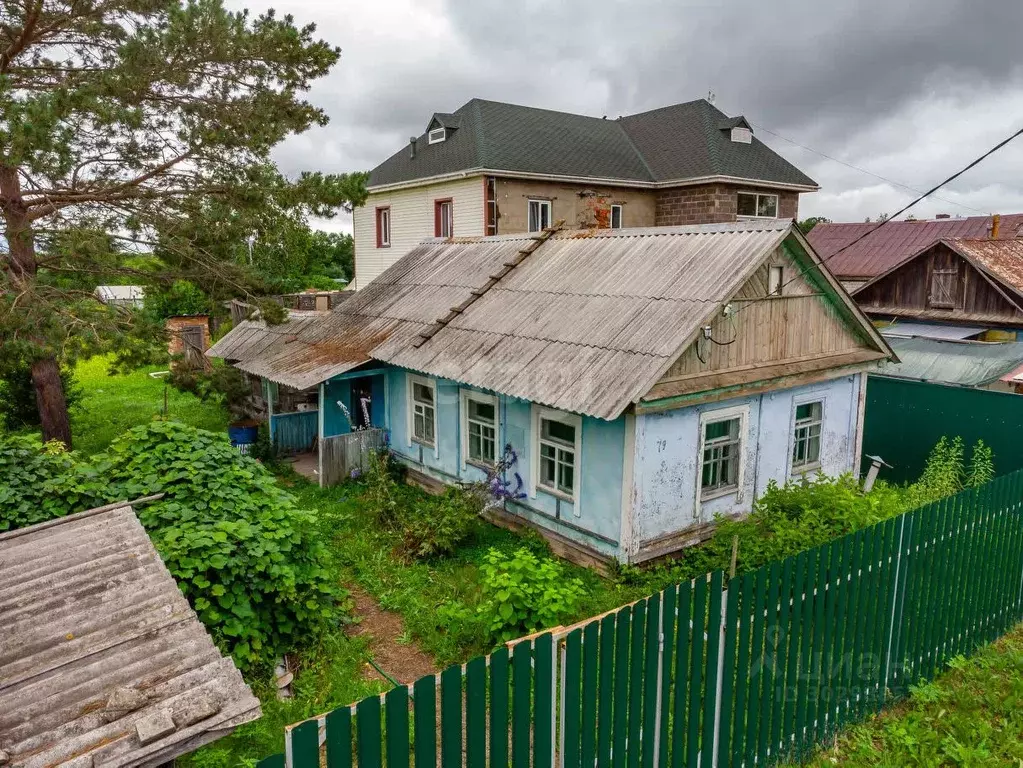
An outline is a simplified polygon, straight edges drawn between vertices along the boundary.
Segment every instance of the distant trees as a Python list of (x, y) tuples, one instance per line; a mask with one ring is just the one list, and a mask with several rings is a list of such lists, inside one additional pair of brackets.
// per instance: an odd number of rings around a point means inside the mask
[(813, 216), (798, 222), (799, 229), (804, 234), (808, 234), (817, 224), (826, 223), (832, 223), (829, 218), (822, 216)]

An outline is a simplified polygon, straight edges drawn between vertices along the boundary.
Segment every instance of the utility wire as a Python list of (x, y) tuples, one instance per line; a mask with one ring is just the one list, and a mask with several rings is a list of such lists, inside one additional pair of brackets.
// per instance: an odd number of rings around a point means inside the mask
[[(910, 186), (885, 177), (868, 170), (852, 164), (800, 143), (762, 125), (751, 121), (755, 128), (778, 138), (795, 146), (852, 169), (913, 193), (920, 194), (920, 190)], [(990, 212), (979, 209), (957, 202), (935, 196), (935, 199), (962, 208), (988, 216)]]
[[(856, 238), (827, 257), (820, 260), (819, 265), (823, 265), (832, 259), (865, 239), (932, 194), (979, 164), (984, 160), (1023, 134), (1023, 127), (991, 148), (958, 171), (915, 199), (890, 217)], [(750, 306), (772, 297), (765, 296), (749, 302), (739, 307), (733, 314), (737, 314)], [(802, 269), (798, 274), (780, 285), (777, 290), (781, 291), (784, 287), (799, 279), (807, 272)]]

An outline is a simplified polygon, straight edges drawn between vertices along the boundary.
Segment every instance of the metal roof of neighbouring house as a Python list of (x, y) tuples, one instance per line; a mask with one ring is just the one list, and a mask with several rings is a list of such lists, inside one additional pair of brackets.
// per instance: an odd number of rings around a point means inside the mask
[[(750, 144), (730, 141), (730, 127), (749, 124), (742, 118), (730, 118), (703, 98), (613, 120), (478, 99), (473, 99), (451, 114), (435, 114), (412, 150), (408, 144), (371, 171), (369, 188), (470, 171), (489, 171), (608, 180), (650, 185), (710, 177), (728, 177), (786, 185), (813, 190), (818, 184), (755, 137)], [(447, 139), (430, 145), (427, 138), (430, 128), (445, 126)]]
[(893, 337), (909, 338), (916, 337), (950, 340), (965, 340), (989, 330), (985, 327), (918, 322), (898, 319), (886, 326), (879, 327), (879, 331), (889, 340)]
[(972, 387), (985, 386), (1001, 379), (1023, 365), (1023, 342), (994, 343), (944, 340), (920, 337), (905, 338), (889, 337), (889, 342), (899, 358), (900, 363), (882, 362), (877, 372), (879, 375), (923, 381)]
[[(975, 217), (904, 221), (890, 221), (878, 229), (878, 223), (820, 223), (806, 235), (812, 246), (827, 263), (832, 273), (842, 278), (871, 279), (887, 272), (911, 258), (935, 242), (944, 238), (961, 238), (976, 239), (989, 237), (993, 220), (991, 216), (973, 216)], [(1023, 213), (1000, 216), (998, 240), (1011, 240), (1017, 237), (1023, 224)]]
[[(751, 275), (788, 237), (806, 243), (790, 221), (765, 220), (700, 226), (560, 232), (537, 244), (538, 236), (520, 235), (429, 241), (419, 245), (334, 312), (297, 334), (291, 350), (278, 348), (242, 363), (245, 370), (268, 371), (267, 378), (302, 388), (318, 383), (310, 371), (335, 375), (375, 360), (554, 407), (607, 419), (615, 418), (644, 394)], [(838, 283), (822, 269), (822, 273), (881, 353), (891, 351)], [(330, 344), (337, 344), (344, 354), (329, 354)]]
[(999, 281), (1004, 286), (1023, 298), (1023, 238), (1015, 239), (983, 239), (947, 238), (942, 241), (953, 250)]
[(126, 302), (141, 303), (145, 297), (145, 290), (143, 286), (133, 285), (101, 285), (96, 287), (94, 293), (102, 302)]
[(0, 743), (4, 768), (40, 768), (51, 766), (157, 766), (231, 732), (234, 727), (259, 717), (260, 707), (231, 659), (222, 656), (164, 565), (130, 505), (120, 503), (0, 534)]

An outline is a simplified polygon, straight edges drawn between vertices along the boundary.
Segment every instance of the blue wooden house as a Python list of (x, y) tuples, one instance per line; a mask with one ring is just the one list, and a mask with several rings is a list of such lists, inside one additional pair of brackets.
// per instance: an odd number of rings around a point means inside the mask
[[(243, 323), (210, 351), (251, 373), (298, 391), (316, 391), (321, 478), (341, 454), (332, 443), (359, 434), (386, 434), (392, 452), (423, 483), (489, 482), (500, 503), (495, 515), (500, 522), (538, 528), (558, 551), (577, 560), (639, 562), (675, 551), (708, 535), (717, 515), (745, 515), (769, 483), (819, 472), (832, 475), (858, 470), (866, 371), (894, 354), (790, 221), (757, 220), (704, 226), (544, 233), (424, 242), (334, 312), (296, 328)], [(273, 337), (245, 348), (245, 335), (269, 332)]]

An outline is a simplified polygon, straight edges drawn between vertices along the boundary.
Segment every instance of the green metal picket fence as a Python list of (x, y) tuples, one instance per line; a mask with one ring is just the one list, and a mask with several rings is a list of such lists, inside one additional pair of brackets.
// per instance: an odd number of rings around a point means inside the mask
[(734, 579), (727, 586), (720, 570), (567, 630), (542, 634), (481, 658), (288, 728), (285, 753), (261, 761), (263, 767), (330, 768), (559, 768), (680, 768), (684, 766), (760, 766), (804, 755), (845, 725), (880, 709), (888, 697), (905, 695), (910, 685), (933, 676), (947, 660), (995, 639), (1023, 617), (1023, 470)]

